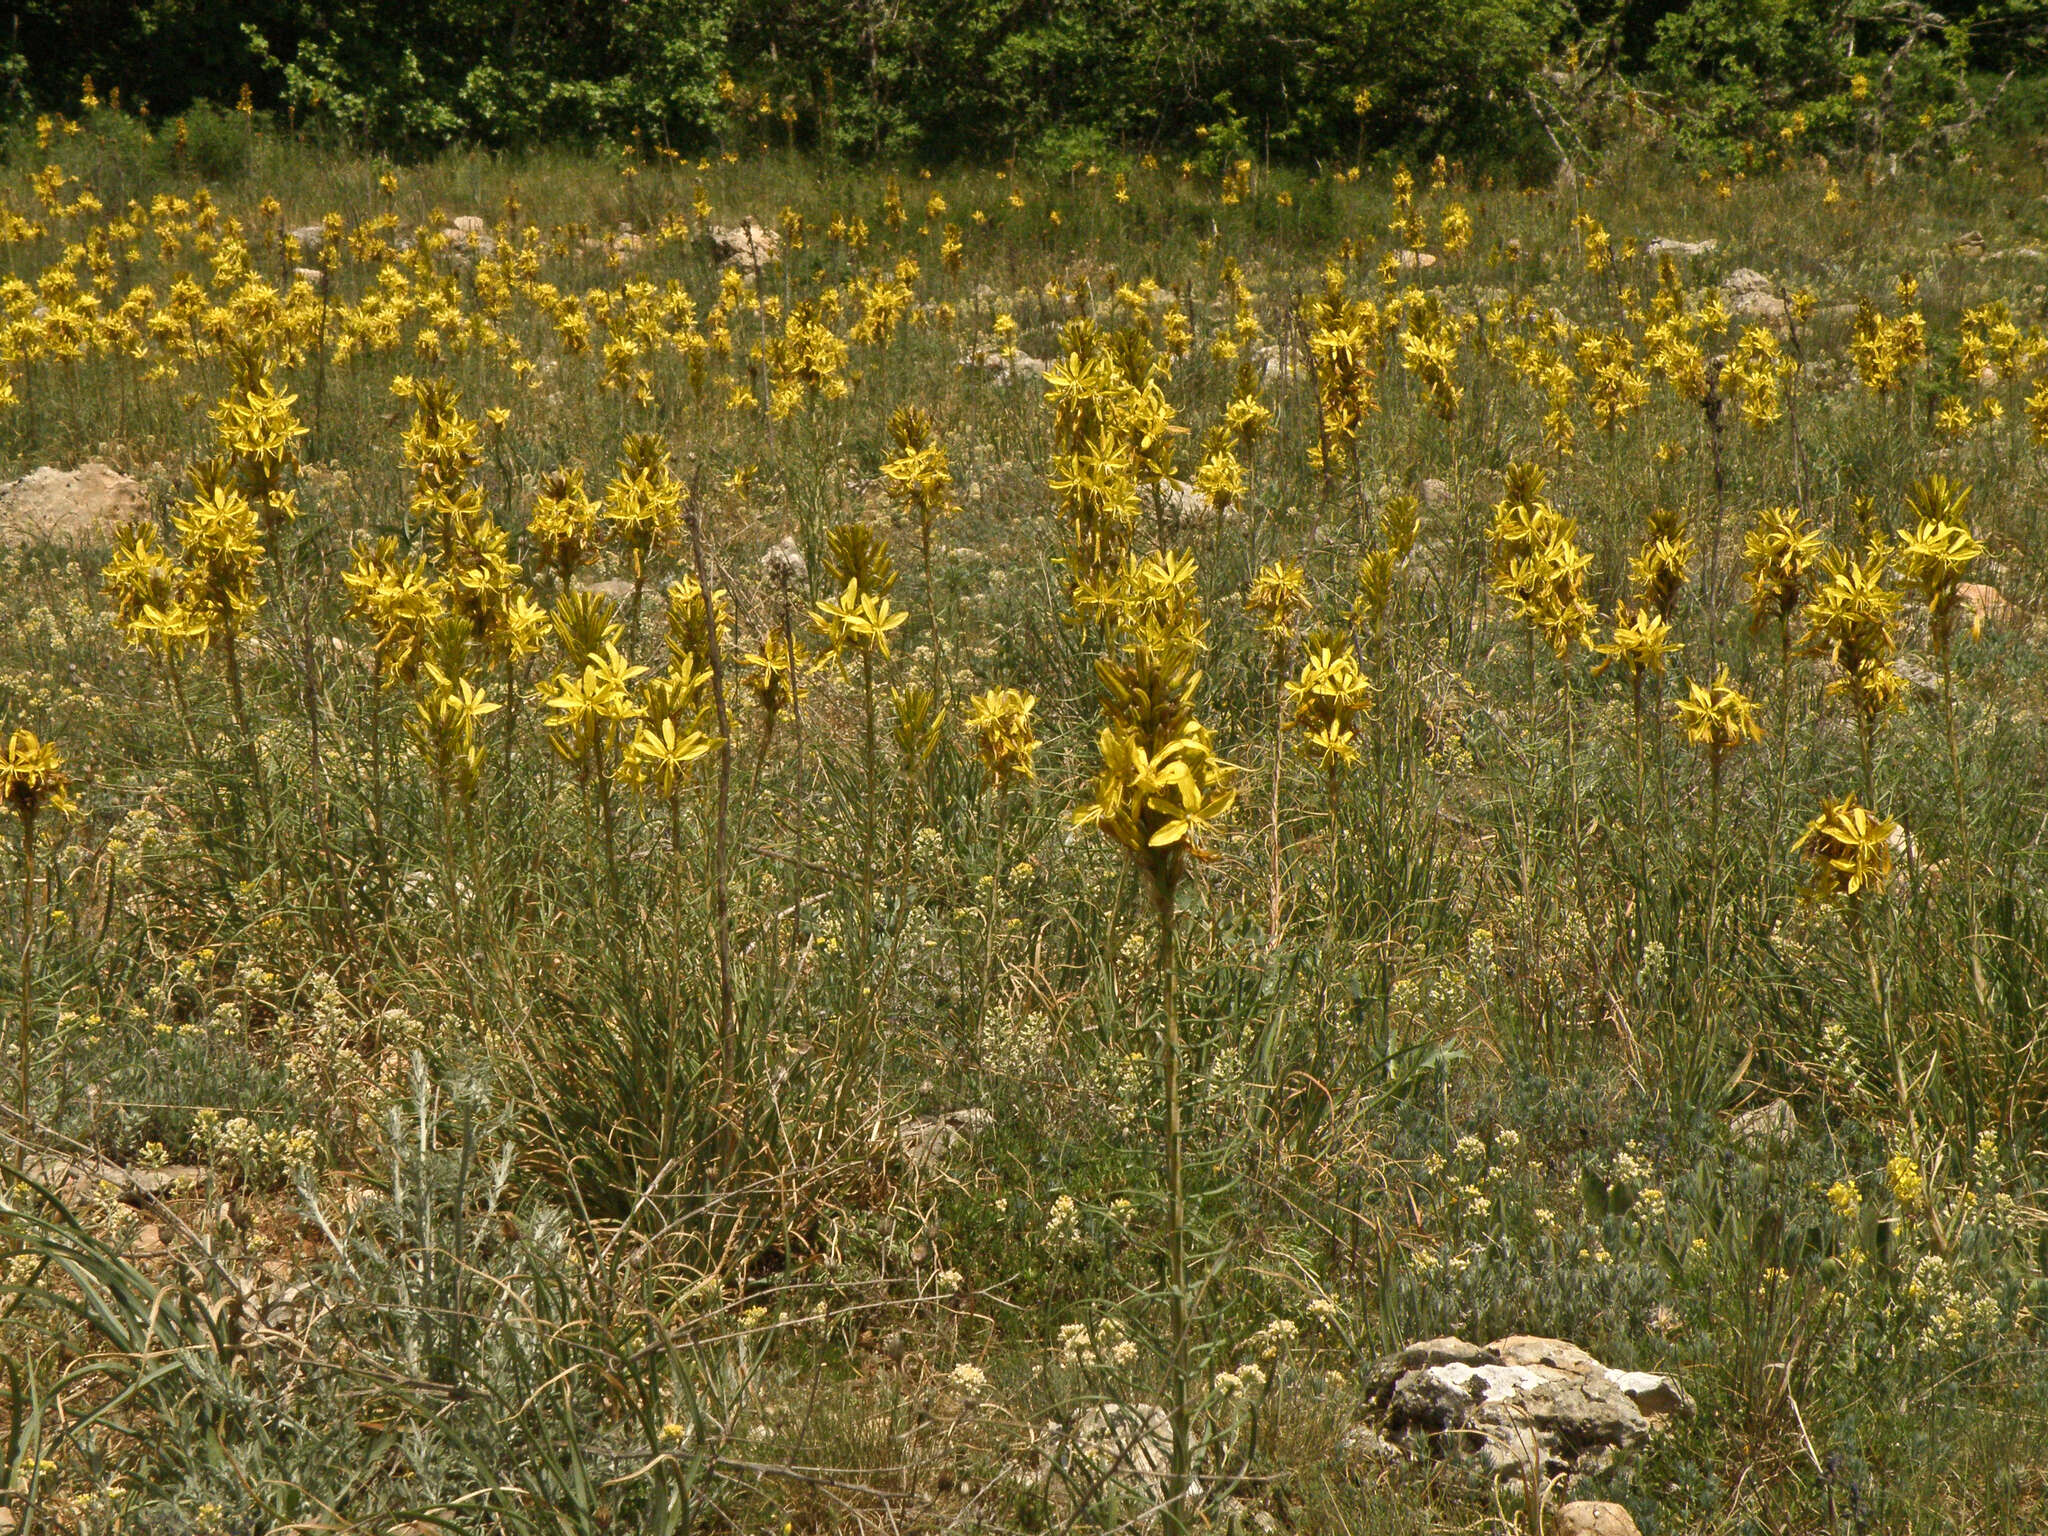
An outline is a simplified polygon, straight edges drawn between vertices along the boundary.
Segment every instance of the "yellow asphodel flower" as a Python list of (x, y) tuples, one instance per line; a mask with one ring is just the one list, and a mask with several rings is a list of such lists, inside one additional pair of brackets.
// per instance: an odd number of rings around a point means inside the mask
[(973, 696), (964, 724), (975, 736), (978, 750), (993, 781), (1000, 787), (1016, 779), (1035, 780), (1033, 758), (1038, 745), (1031, 719), (1037, 701), (1035, 696), (1012, 687), (1004, 687)]
[(18, 729), (10, 734), (0, 755), (0, 800), (21, 819), (25, 828), (30, 828), (42, 810), (53, 810), (61, 814), (74, 814), (77, 808), (69, 793), (71, 781), (63, 766), (62, 755), (54, 743), (44, 742), (28, 729)]
[(690, 765), (711, 751), (717, 739), (691, 727), (680, 727), (673, 718), (660, 720), (657, 725), (640, 724), (632, 741), (627, 746), (618, 772), (621, 779), (667, 799), (677, 794)]
[(1944, 476), (1933, 473), (1915, 484), (1907, 494), (1907, 507), (1917, 517), (1917, 525), (1901, 537), (1899, 561), (1902, 574), (1926, 604), (1937, 649), (1947, 649), (1961, 579), (1973, 563), (1984, 554), (1984, 546), (1975, 539), (1966, 523), (1970, 488), (1953, 484)]
[(1793, 847), (1808, 859), (1814, 874), (1806, 890), (1811, 900), (1851, 899), (1864, 893), (1881, 894), (1889, 881), (1892, 864), (1891, 839), (1898, 825), (1859, 804), (1854, 792), (1838, 800), (1823, 798), (1821, 814), (1810, 823)]
[(1734, 748), (1761, 739), (1754, 702), (1732, 683), (1727, 667), (1722, 665), (1710, 686), (1688, 680), (1688, 696), (1675, 706), (1687, 740), (1706, 749), (1716, 766)]
[(1648, 605), (1636, 608), (1625, 622), (1616, 622), (1609, 642), (1594, 645), (1593, 649), (1607, 658), (1593, 669), (1596, 676), (1618, 661), (1626, 668), (1633, 683), (1639, 684), (1645, 674), (1665, 675), (1667, 657), (1685, 647), (1671, 639), (1672, 625)]
[(815, 607), (813, 621), (826, 638), (835, 656), (842, 658), (849, 652), (877, 651), (883, 658), (889, 655), (888, 635), (907, 621), (907, 611), (894, 608), (887, 597), (862, 591), (858, 580), (850, 580), (839, 597), (820, 600)]
[(1247, 588), (1243, 603), (1244, 610), (1256, 619), (1260, 634), (1278, 642), (1292, 636), (1297, 617), (1307, 605), (1306, 575), (1300, 566), (1288, 561), (1275, 561), (1260, 568)]
[(1331, 773), (1360, 760), (1355, 741), (1355, 721), (1369, 710), (1374, 689), (1359, 667), (1349, 644), (1311, 641), (1297, 678), (1285, 686), (1292, 709), (1292, 724), (1303, 733), (1303, 747), (1316, 756), (1320, 767)]
[(1826, 547), (1822, 538), (1806, 524), (1802, 511), (1795, 507), (1769, 507), (1759, 510), (1754, 528), (1745, 536), (1744, 553), (1749, 564), (1744, 577), (1751, 590), (1751, 607), (1759, 624), (1767, 619), (1787, 620), (1804, 600), (1814, 571)]

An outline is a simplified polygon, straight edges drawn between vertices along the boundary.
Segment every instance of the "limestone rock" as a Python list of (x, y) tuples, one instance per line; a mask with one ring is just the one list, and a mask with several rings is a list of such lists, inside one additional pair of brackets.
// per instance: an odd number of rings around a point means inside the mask
[(1250, 360), (1257, 371), (1261, 383), (1266, 385), (1291, 380), (1300, 370), (1300, 363), (1290, 352), (1277, 345), (1268, 343), (1257, 348), (1251, 354)]
[(1997, 587), (1982, 583), (1964, 582), (1957, 586), (1956, 593), (1974, 622), (1993, 627), (2011, 624), (2020, 617), (2018, 609)]
[(1471, 1460), (1495, 1476), (1521, 1475), (1534, 1466), (1547, 1474), (1599, 1471), (1674, 1419), (1694, 1413), (1693, 1400), (1675, 1380), (1657, 1373), (1613, 1370), (1567, 1340), (1514, 1334), (1482, 1347), (1454, 1337), (1419, 1341), (1377, 1363), (1366, 1378), (1367, 1399), (1377, 1417), (1346, 1434), (1347, 1458), (1392, 1464), (1373, 1444), (1381, 1441), (1401, 1457), (1439, 1455)]
[(1044, 377), (1049, 365), (1046, 361), (1022, 352), (1003, 353), (999, 350), (978, 348), (962, 357), (959, 364), (963, 369), (978, 368), (985, 370), (994, 383), (1005, 385)]
[(1546, 1524), (1551, 1536), (1641, 1536), (1638, 1527), (1625, 1507), (1614, 1502), (1581, 1500), (1563, 1504), (1552, 1514)]
[(1659, 236), (1652, 238), (1645, 247), (1645, 253), (1653, 259), (1666, 255), (1682, 258), (1698, 257), (1714, 253), (1718, 247), (1718, 240), (1710, 238), (1698, 241), (1687, 241)]
[(1403, 249), (1396, 254), (1397, 265), (1404, 269), (1425, 269), (1432, 268), (1438, 264), (1438, 258), (1430, 252)]
[(1729, 1123), (1730, 1132), (1737, 1142), (1753, 1151), (1777, 1150), (1790, 1146), (1796, 1139), (1799, 1127), (1796, 1113), (1790, 1102), (1782, 1098), (1775, 1098), (1734, 1116)]
[(897, 1128), (896, 1142), (910, 1168), (920, 1169), (940, 1161), (949, 1153), (970, 1143), (974, 1137), (994, 1123), (994, 1115), (985, 1108), (972, 1107), (911, 1118)]
[(187, 1165), (130, 1168), (95, 1157), (78, 1159), (33, 1154), (24, 1160), (23, 1172), (70, 1202), (104, 1192), (125, 1203), (144, 1203), (178, 1189), (203, 1184), (208, 1176), (205, 1168)]
[(1413, 1460), (1407, 1451), (1386, 1439), (1369, 1424), (1357, 1424), (1347, 1430), (1338, 1442), (1338, 1452), (1344, 1463), (1353, 1469), (1362, 1470), (1377, 1467), (1398, 1467)]
[(1761, 321), (1768, 324), (1781, 326), (1787, 323), (1788, 307), (1785, 301), (1776, 295), (1774, 280), (1751, 269), (1739, 268), (1725, 279), (1721, 285), (1724, 303), (1732, 317), (1739, 320)]
[(0, 546), (13, 547), (40, 540), (71, 542), (107, 537), (118, 526), (147, 515), (147, 499), (141, 483), (95, 459), (68, 471), (45, 466), (11, 482), (0, 483)]
[(778, 232), (763, 227), (749, 216), (735, 226), (713, 226), (709, 236), (717, 263), (721, 270), (736, 269), (758, 275), (762, 268), (781, 259), (782, 240)]
[(1452, 491), (1448, 484), (1441, 479), (1427, 478), (1421, 482), (1419, 489), (1421, 500), (1428, 509), (1439, 509), (1449, 504), (1452, 499)]
[[(1170, 1418), (1164, 1407), (1148, 1403), (1109, 1402), (1086, 1407), (1065, 1430), (1054, 1427), (1049, 1435), (1051, 1454), (1057, 1466), (1090, 1483), (1107, 1481), (1136, 1485), (1145, 1496), (1162, 1501), (1170, 1490), (1172, 1475), (1172, 1431)], [(1200, 1496), (1200, 1483), (1190, 1477), (1186, 1495), (1192, 1499)]]
[(632, 580), (625, 578), (583, 580), (576, 584), (578, 590), (587, 591), (606, 597), (622, 610), (631, 600), (635, 585)]

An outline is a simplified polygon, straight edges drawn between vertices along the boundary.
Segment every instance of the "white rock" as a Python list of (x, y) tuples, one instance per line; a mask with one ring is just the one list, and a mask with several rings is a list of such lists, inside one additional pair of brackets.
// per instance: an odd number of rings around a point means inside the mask
[(108, 536), (117, 526), (145, 516), (148, 510), (146, 493), (138, 481), (95, 459), (68, 471), (45, 465), (12, 482), (0, 483), (0, 546), (9, 547), (42, 540), (71, 542)]

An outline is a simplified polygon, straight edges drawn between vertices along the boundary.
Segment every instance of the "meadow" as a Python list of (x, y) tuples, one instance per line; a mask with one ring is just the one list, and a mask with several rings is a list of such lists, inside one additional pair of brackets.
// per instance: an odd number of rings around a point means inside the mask
[[(1788, 139), (1733, 174), (1630, 143), (1537, 187), (1443, 163), (1279, 169), (1229, 155), (894, 173), (778, 153), (451, 154), (405, 167), (293, 142), (221, 113), (154, 134), (103, 111), (19, 132), (0, 189), (0, 445), (8, 477), (98, 459), (138, 481), (145, 512), (117, 527), (11, 533), (0, 586), (6, 1074), (0, 1121), (0, 1528), (16, 1532), (1544, 1531), (1544, 1489), (1353, 1454), (1373, 1361), (1413, 1339), (1541, 1333), (1685, 1383), (1698, 1414), (1565, 1493), (1622, 1502), (1647, 1534), (2039, 1531), (2048, 1519), (2048, 721), (2041, 704), (2048, 625), (2048, 172), (2030, 146), (1987, 144), (1932, 164), (1830, 163)], [(1152, 1481), (1091, 1474), (1059, 1432), (1105, 1404), (1158, 1405), (1173, 1465)]]

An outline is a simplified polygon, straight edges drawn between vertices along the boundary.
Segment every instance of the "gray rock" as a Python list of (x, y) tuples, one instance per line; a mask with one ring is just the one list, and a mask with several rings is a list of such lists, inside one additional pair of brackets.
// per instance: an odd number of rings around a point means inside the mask
[(1250, 358), (1262, 384), (1292, 380), (1301, 369), (1298, 359), (1280, 346), (1268, 343), (1255, 349)]
[(899, 1125), (896, 1140), (907, 1164), (914, 1169), (921, 1169), (942, 1160), (947, 1154), (969, 1144), (974, 1137), (994, 1123), (994, 1115), (985, 1108), (972, 1107), (915, 1117)]
[(1645, 247), (1646, 254), (1653, 258), (1669, 255), (1682, 258), (1698, 257), (1714, 253), (1718, 247), (1718, 241), (1712, 238), (1692, 242), (1664, 237), (1653, 237)]
[(1551, 1536), (1640, 1536), (1639, 1529), (1626, 1508), (1614, 1502), (1578, 1500), (1566, 1503), (1557, 1509), (1546, 1524)]
[(1793, 1106), (1784, 1098), (1775, 1098), (1735, 1116), (1729, 1122), (1730, 1134), (1743, 1146), (1754, 1151), (1776, 1150), (1789, 1146), (1796, 1140), (1799, 1125)]
[[(1107, 1482), (1135, 1485), (1142, 1495), (1159, 1502), (1171, 1491), (1173, 1442), (1170, 1415), (1158, 1404), (1108, 1402), (1086, 1407), (1066, 1429), (1054, 1427), (1049, 1434), (1051, 1456), (1057, 1468), (1092, 1486)], [(1198, 1498), (1202, 1488), (1191, 1476), (1186, 1492), (1188, 1499)]]
[(1050, 367), (1046, 361), (1022, 352), (1006, 354), (996, 349), (977, 349), (961, 358), (961, 368), (980, 368), (987, 372), (992, 382), (1003, 385), (1042, 378)]
[(1924, 703), (1938, 702), (1942, 694), (1941, 678), (1939, 673), (1919, 662), (1907, 657), (1899, 657), (1894, 660), (1893, 668), (1910, 686), (1917, 701)]
[(43, 466), (11, 482), (0, 482), (0, 548), (38, 541), (73, 542), (106, 537), (118, 526), (147, 515), (147, 496), (141, 483), (98, 460), (91, 460), (70, 471)]
[(720, 270), (735, 269), (758, 275), (762, 268), (780, 260), (783, 240), (778, 232), (765, 228), (750, 217), (745, 217), (736, 226), (713, 226), (708, 235)]
[(1751, 269), (1739, 268), (1724, 279), (1721, 286), (1724, 303), (1732, 317), (1780, 325), (1787, 323), (1788, 305), (1776, 295), (1774, 280)]
[(1357, 1424), (1348, 1429), (1338, 1440), (1338, 1453), (1345, 1464), (1355, 1469), (1402, 1466), (1413, 1460), (1408, 1451), (1387, 1440), (1370, 1424)]
[(1453, 1338), (1420, 1341), (1378, 1362), (1368, 1376), (1367, 1396), (1377, 1418), (1350, 1431), (1365, 1456), (1385, 1462), (1365, 1436), (1376, 1437), (1404, 1456), (1436, 1455), (1468, 1459), (1496, 1476), (1521, 1475), (1533, 1467), (1547, 1474), (1594, 1472), (1644, 1441), (1673, 1418), (1692, 1415), (1695, 1404), (1674, 1379), (1655, 1373), (1613, 1370), (1568, 1341), (1514, 1334), (1483, 1347)]
[(1452, 499), (1452, 491), (1448, 484), (1440, 479), (1426, 478), (1421, 483), (1419, 488), (1421, 499), (1426, 507), (1433, 509), (1439, 509), (1449, 504)]

